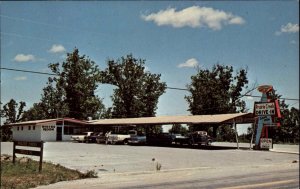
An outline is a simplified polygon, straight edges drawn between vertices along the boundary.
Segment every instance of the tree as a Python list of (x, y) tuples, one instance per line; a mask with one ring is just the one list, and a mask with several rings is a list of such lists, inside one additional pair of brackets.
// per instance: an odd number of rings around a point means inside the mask
[(160, 74), (153, 74), (145, 71), (145, 60), (135, 58), (131, 55), (127, 55), (127, 56), (117, 60), (108, 60), (107, 64), (108, 68), (105, 69), (102, 73), (103, 82), (109, 84), (117, 86), (112, 97), (113, 104), (112, 111), (112, 117), (124, 118), (127, 117), (146, 117), (155, 116), (155, 112), (157, 108), (158, 98), (164, 93), (166, 88), (166, 84), (164, 82), (160, 82)]
[(240, 99), (241, 93), (243, 89), (248, 83), (247, 74), (247, 70), (243, 69), (239, 70), (235, 76), (233, 76), (233, 66), (226, 66), (217, 64), (213, 66), (212, 70), (204, 69), (206, 70), (199, 69), (197, 74), (191, 77), (191, 83), (187, 86), (189, 91), (192, 95), (185, 97), (189, 105), (189, 111), (194, 115), (217, 114), (228, 113), (245, 112), (245, 102)]
[[(189, 111), (194, 115), (222, 114), (228, 113), (245, 112), (246, 110), (246, 105), (244, 101), (240, 99), (242, 90), (247, 87), (248, 82), (246, 69), (240, 69), (234, 76), (232, 71), (234, 71), (232, 66), (226, 66), (217, 64), (212, 67), (212, 70), (204, 69), (198, 69), (198, 73), (191, 77), (191, 83), (187, 87), (191, 95), (185, 97), (189, 105)], [(218, 132), (221, 137), (219, 140), (231, 140), (230, 136), (234, 138), (234, 132), (232, 126), (222, 126), (222, 128), (217, 129), (218, 125), (214, 125), (213, 130), (209, 129), (213, 126), (211, 125), (207, 125), (205, 126), (201, 126), (201, 128), (206, 130), (215, 137)], [(199, 125), (194, 125), (193, 128), (199, 128)]]
[(1, 141), (5, 141), (10, 140), (12, 135), (11, 126), (7, 125), (9, 124), (18, 122), (22, 120), (23, 118), (24, 107), (26, 106), (26, 103), (22, 101), (18, 103), (13, 99), (11, 99), (8, 103), (3, 106), (3, 109), (1, 109), (1, 118), (5, 118), (5, 121), (3, 126), (1, 126)]
[(56, 84), (56, 86), (54, 86), (54, 81), (57, 81), (57, 78), (53, 78), (49, 77), (48, 79), (47, 86), (43, 88), (43, 93), (41, 99), (39, 103), (34, 103), (32, 108), (31, 108), (24, 113), (24, 119), (27, 120), (31, 120), (50, 119), (59, 117), (63, 117), (67, 115), (68, 115), (68, 109), (67, 105), (64, 101), (64, 92), (60, 85)]
[(22, 101), (18, 103), (13, 99), (11, 99), (8, 103), (4, 105), (2, 110), (1, 111), (1, 117), (4, 118), (5, 118), (5, 120), (4, 124), (7, 124), (14, 123), (18, 122), (22, 120), (22, 115), (24, 111), (24, 107), (26, 106), (26, 103)]
[[(95, 62), (91, 60), (84, 55), (80, 57), (78, 49), (74, 49), (73, 53), (68, 53), (67, 56), (66, 61), (62, 63), (62, 71), (60, 71), (60, 63), (50, 64), (49, 67), (57, 76), (49, 80), (48, 85), (44, 90), (44, 95), (42, 99), (41, 105), (46, 107), (46, 109), (51, 116), (62, 115), (66, 114), (66, 116), (79, 119), (86, 119), (89, 117), (95, 118), (99, 118), (104, 109), (104, 106), (101, 99), (95, 94), (98, 84), (101, 80), (100, 71), (97, 65), (95, 65)], [(53, 89), (52, 82), (56, 82), (56, 88)], [(63, 106), (63, 111), (57, 111), (61, 109)], [(63, 102), (61, 104), (58, 102)]]
[(219, 127), (218, 126), (217, 133), (217, 141), (223, 141), (234, 142), (236, 140), (235, 137), (235, 130), (231, 127), (233, 126), (227, 125), (223, 125)]
[(184, 128), (181, 124), (173, 124), (172, 128), (170, 130), (169, 128), (169, 133), (173, 133), (180, 134), (184, 135), (187, 134), (188, 130), (185, 126)]

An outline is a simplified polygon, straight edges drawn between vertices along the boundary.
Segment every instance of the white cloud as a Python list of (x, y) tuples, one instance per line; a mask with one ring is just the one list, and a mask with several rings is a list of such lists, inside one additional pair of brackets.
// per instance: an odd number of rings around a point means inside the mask
[(199, 62), (194, 58), (192, 58), (186, 61), (187, 62), (182, 63), (177, 66), (178, 68), (189, 67), (187, 68), (194, 67), (195, 67), (199, 65)]
[(284, 33), (295, 33), (299, 32), (299, 24), (295, 24), (289, 23), (286, 25), (281, 26), (281, 32)]
[(176, 28), (185, 27), (199, 28), (205, 26), (211, 29), (216, 30), (220, 30), (223, 25), (234, 24), (244, 24), (245, 22), (243, 18), (238, 16), (233, 15), (232, 13), (226, 12), (208, 7), (192, 6), (178, 11), (174, 8), (169, 8), (165, 10), (161, 10), (156, 13), (152, 13), (148, 15), (142, 15), (142, 19), (146, 21), (151, 21), (155, 22), (159, 26), (166, 25), (170, 25)]
[(49, 52), (54, 53), (61, 53), (66, 51), (66, 50), (63, 45), (59, 45), (55, 44), (53, 46), (52, 44), (51, 50), (50, 48)]
[(27, 80), (27, 77), (25, 76), (21, 76), (19, 77), (15, 77), (14, 80), (19, 81)]
[(35, 61), (36, 59), (34, 55), (28, 54), (27, 55), (23, 54), (18, 54), (14, 57), (14, 61), (18, 62), (22, 62)]
[(292, 40), (291, 39), (290, 44), (297, 44), (296, 40)]
[(276, 35), (279, 35), (283, 33), (295, 33), (299, 32), (299, 24), (295, 24), (289, 23), (285, 25), (282, 25), (280, 31), (275, 32)]

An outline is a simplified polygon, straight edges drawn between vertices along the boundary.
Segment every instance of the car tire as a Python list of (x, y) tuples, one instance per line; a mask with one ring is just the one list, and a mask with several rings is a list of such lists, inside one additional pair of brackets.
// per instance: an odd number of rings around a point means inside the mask
[(212, 142), (211, 140), (208, 140), (206, 144), (207, 146), (211, 146)]

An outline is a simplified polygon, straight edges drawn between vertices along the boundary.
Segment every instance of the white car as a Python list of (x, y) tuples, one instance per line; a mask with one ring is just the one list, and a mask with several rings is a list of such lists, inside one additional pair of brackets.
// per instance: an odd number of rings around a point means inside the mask
[(112, 134), (110, 131), (107, 135), (106, 140), (106, 144), (113, 144), (120, 143), (127, 144), (129, 139), (130, 139), (131, 136), (137, 135), (137, 131), (133, 130), (131, 130), (127, 133), (129, 134)]
[(92, 132), (84, 132), (84, 133), (77, 135), (72, 135), (71, 138), (72, 141), (83, 142), (85, 142), (88, 136), (90, 136), (94, 133)]

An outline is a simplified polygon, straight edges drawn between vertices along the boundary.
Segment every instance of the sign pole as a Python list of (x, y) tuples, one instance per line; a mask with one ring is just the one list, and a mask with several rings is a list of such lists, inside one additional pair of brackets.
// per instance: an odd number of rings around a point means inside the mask
[(13, 164), (15, 164), (16, 155), (15, 157), (16, 142), (14, 141), (13, 141)]
[(39, 169), (39, 173), (41, 173), (42, 169), (43, 157), (43, 153), (44, 143), (45, 142), (41, 141), (41, 145), (40, 149), (41, 153), (40, 156)]

